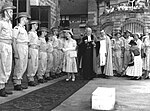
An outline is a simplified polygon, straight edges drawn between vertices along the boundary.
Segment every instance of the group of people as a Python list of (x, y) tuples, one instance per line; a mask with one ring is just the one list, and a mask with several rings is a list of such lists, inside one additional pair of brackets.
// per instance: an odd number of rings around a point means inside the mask
[(123, 34), (121, 30), (114, 33), (114, 35), (110, 37), (110, 35), (106, 34), (104, 30), (98, 31), (94, 34), (90, 28), (87, 28), (87, 32), (85, 36), (80, 40), (82, 41), (79, 45), (78, 52), (80, 56), (78, 57), (79, 61), (79, 69), (81, 69), (81, 73), (84, 79), (92, 79), (95, 77), (101, 77), (108, 78), (112, 76), (123, 77), (125, 76), (130, 78), (132, 80), (149, 79), (150, 67), (150, 57), (149, 59), (150, 52), (149, 54), (150, 46), (150, 35), (148, 32), (147, 34), (142, 36), (141, 34), (134, 34), (127, 30), (123, 32)]
[[(22, 79), (24, 74), (27, 73), (28, 82), (28, 86), (36, 86), (37, 82), (35, 81), (35, 77), (37, 77), (38, 83), (42, 83), (58, 76), (63, 72), (67, 73), (66, 81), (75, 81), (76, 77), (75, 74), (79, 72), (84, 79), (92, 80), (95, 77), (103, 77), (108, 78), (111, 76), (129, 76), (133, 79), (144, 79), (149, 78), (150, 68), (150, 34), (145, 35), (147, 36), (140, 37), (139, 34), (133, 34), (127, 30), (122, 35), (121, 31), (115, 33), (113, 37), (107, 35), (104, 30), (98, 31), (94, 34), (89, 26), (85, 28), (85, 32), (83, 36), (79, 42), (73, 39), (73, 32), (68, 29), (58, 30), (58, 28), (54, 27), (50, 30), (46, 27), (39, 27), (40, 21), (36, 20), (30, 20), (31, 16), (25, 12), (20, 12), (15, 19), (18, 24), (13, 29), (11, 22), (13, 14), (13, 11), (16, 7), (6, 3), (2, 8), (2, 18), (0, 21), (0, 96), (5, 97), (13, 93), (7, 91), (5, 87), (11, 74), (12, 74), (13, 80), (14, 90), (20, 91), (29, 88), (22, 85)], [(28, 23), (31, 29), (28, 33), (25, 27)]]
[[(49, 30), (47, 27), (39, 27), (40, 21), (36, 20), (31, 20), (31, 16), (26, 12), (19, 12), (15, 19), (18, 23), (13, 29), (11, 21), (13, 16), (13, 9), (17, 8), (15, 7), (10, 4), (7, 3), (3, 5), (2, 10), (2, 18), (0, 21), (0, 96), (2, 97), (6, 97), (10, 94), (12, 94), (12, 92), (6, 90), (6, 85), (9, 79), (11, 74), (12, 74), (14, 90), (19, 91), (21, 91), (28, 88), (27, 86), (23, 86), (22, 83), (23, 75), (26, 74), (28, 82), (28, 86), (35, 86), (39, 84), (60, 76), (62, 71), (67, 73), (67, 77), (66, 81), (70, 80), (75, 81), (75, 77), (74, 73), (77, 73), (77, 63), (76, 61), (77, 53), (76, 49), (77, 45), (76, 41), (72, 38), (73, 34), (71, 30), (61, 30), (58, 34), (58, 30), (56, 26)], [(30, 27), (30, 31), (26, 31), (26, 26), (28, 23)], [(36, 76), (37, 80), (35, 78)]]

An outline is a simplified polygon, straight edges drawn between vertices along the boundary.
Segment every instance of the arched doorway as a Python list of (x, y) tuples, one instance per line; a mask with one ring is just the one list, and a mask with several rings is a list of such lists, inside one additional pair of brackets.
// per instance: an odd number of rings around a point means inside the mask
[(100, 29), (105, 31), (107, 35), (108, 34), (111, 35), (113, 30), (113, 22), (107, 22), (103, 24), (100, 28)]
[(144, 34), (144, 23), (142, 21), (134, 19), (130, 19), (128, 20), (127, 20), (123, 23), (122, 28), (122, 30), (123, 32), (127, 30), (131, 31), (134, 35), (135, 33)]

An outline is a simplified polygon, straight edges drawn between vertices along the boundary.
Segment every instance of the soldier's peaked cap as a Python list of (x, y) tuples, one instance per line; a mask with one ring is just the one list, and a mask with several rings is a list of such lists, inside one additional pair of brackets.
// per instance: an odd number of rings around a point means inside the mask
[(16, 7), (9, 3), (5, 3), (2, 7), (1, 11), (7, 10), (8, 9), (15, 9)]
[(49, 28), (43, 27), (42, 27), (38, 30), (42, 32), (43, 31), (49, 32), (48, 29)]
[(42, 23), (38, 20), (31, 20), (29, 24), (40, 24)]
[(29, 13), (25, 12), (22, 12), (18, 13), (15, 19), (17, 19), (21, 17), (28, 17), (26, 18), (31, 19), (31, 15), (30, 17)]

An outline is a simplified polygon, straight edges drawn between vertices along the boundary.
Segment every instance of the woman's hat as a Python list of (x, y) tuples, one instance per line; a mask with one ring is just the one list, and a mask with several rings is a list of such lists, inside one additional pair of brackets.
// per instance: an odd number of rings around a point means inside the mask
[(49, 32), (48, 29), (49, 28), (43, 27), (42, 27), (38, 30), (42, 32), (44, 32), (42, 31)]
[(31, 19), (31, 16), (26, 12), (22, 12), (18, 13), (18, 14), (15, 19), (17, 19), (21, 17), (28, 17), (26, 18)]
[(132, 40), (128, 43), (131, 45), (137, 45), (137, 43), (133, 40)]
[(40, 24), (42, 23), (38, 20), (31, 20), (29, 24)]

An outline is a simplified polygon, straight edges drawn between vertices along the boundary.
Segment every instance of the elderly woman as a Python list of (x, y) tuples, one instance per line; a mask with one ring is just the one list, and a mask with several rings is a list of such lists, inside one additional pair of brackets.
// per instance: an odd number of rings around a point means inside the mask
[(120, 37), (121, 37), (121, 35), (119, 32), (115, 34), (115, 39), (114, 37), (112, 46), (113, 50), (113, 56), (114, 62), (113, 66), (114, 64), (114, 69), (117, 76), (121, 76), (122, 70), (122, 60), (121, 55), (122, 57), (122, 51), (121, 50), (123, 46), (123, 43)]
[(71, 79), (73, 81), (75, 81), (75, 77), (74, 73), (77, 73), (77, 66), (76, 59), (77, 55), (76, 50), (77, 45), (76, 41), (72, 38), (72, 34), (70, 32), (66, 32), (65, 37), (66, 35), (66, 39), (64, 43), (64, 48), (63, 46), (62, 50), (64, 53), (63, 67), (63, 71), (67, 73), (67, 77), (66, 81), (69, 81)]

